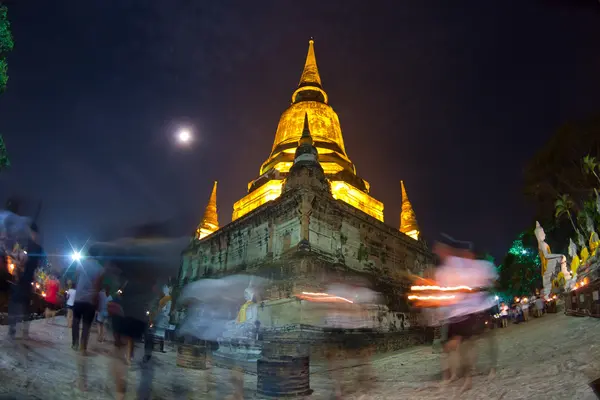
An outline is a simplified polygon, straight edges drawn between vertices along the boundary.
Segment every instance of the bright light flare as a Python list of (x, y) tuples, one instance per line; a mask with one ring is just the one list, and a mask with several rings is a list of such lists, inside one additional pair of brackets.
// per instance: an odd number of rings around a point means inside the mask
[(73, 251), (71, 257), (73, 261), (77, 262), (81, 261), (82, 257), (81, 252), (79, 251)]

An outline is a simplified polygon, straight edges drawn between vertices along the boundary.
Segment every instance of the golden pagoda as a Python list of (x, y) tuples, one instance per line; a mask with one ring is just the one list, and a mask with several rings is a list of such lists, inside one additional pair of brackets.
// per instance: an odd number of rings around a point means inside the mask
[(232, 220), (237, 219), (269, 201), (276, 199), (281, 195), (283, 183), (293, 164), (295, 152), (302, 134), (306, 118), (310, 126), (311, 134), (319, 156), (319, 161), (331, 185), (332, 194), (335, 199), (339, 199), (383, 222), (383, 203), (369, 195), (370, 184), (358, 176), (355, 167), (346, 153), (338, 116), (329, 104), (328, 96), (323, 88), (316, 61), (314, 46), (314, 41), (310, 40), (305, 65), (297, 89), (293, 92), (290, 107), (281, 115), (271, 153), (261, 167), (259, 177), (248, 184), (248, 194), (234, 204)]
[(401, 188), (402, 200), (400, 220), (400, 226), (399, 230), (403, 233), (412, 238), (418, 241), (420, 232), (415, 213), (409, 200), (404, 183), (401, 180)]
[(196, 230), (196, 236), (198, 240), (202, 239), (218, 230), (219, 226), (217, 210), (216, 194), (217, 188), (217, 181), (215, 181), (213, 187), (212, 192), (207, 205), (202, 219)]

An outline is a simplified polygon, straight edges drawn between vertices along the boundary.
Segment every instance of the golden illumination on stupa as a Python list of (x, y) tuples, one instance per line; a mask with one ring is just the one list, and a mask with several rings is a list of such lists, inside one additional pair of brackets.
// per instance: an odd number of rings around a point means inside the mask
[(420, 232), (417, 221), (416, 216), (408, 197), (404, 183), (401, 180), (402, 203), (401, 207), (400, 226), (399, 231), (414, 239), (418, 241)]
[(217, 189), (217, 181), (215, 181), (213, 187), (209, 201), (207, 205), (202, 219), (196, 231), (196, 236), (199, 240), (213, 233), (219, 229), (219, 224), (218, 220), (217, 207), (216, 193)]
[(276, 199), (281, 195), (282, 185), (294, 161), (294, 155), (303, 131), (305, 116), (307, 116), (313, 140), (319, 155), (319, 161), (327, 177), (330, 181), (333, 197), (343, 201), (383, 222), (384, 218), (383, 214), (384, 204), (369, 195), (370, 188), (369, 183), (358, 176), (355, 167), (346, 153), (338, 116), (329, 104), (329, 98), (323, 87), (316, 60), (313, 40), (310, 40), (305, 65), (297, 89), (293, 92), (290, 106), (281, 115), (271, 153), (260, 169), (260, 176), (248, 184), (248, 194), (234, 204), (232, 220), (237, 219), (269, 201)]

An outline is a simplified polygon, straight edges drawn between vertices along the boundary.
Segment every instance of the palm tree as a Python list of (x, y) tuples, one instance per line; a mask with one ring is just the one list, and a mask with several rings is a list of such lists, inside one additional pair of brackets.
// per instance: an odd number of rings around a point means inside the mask
[(572, 211), (574, 207), (574, 203), (568, 194), (564, 194), (559, 196), (555, 203), (555, 216), (557, 219), (565, 215), (566, 215), (571, 223), (573, 228), (575, 232), (579, 232), (575, 225), (573, 220), (571, 211)]
[(600, 177), (596, 171), (598, 169), (600, 169), (600, 165), (597, 161), (595, 157), (588, 155), (586, 155), (582, 160), (582, 165), (583, 171), (587, 174), (589, 174), (595, 176), (598, 181), (600, 182)]

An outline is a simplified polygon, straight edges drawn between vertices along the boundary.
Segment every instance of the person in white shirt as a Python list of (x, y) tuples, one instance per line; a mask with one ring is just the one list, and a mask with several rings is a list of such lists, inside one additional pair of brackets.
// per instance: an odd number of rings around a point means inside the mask
[(529, 303), (528, 298), (524, 297), (523, 297), (521, 301), (521, 308), (523, 315), (523, 321), (526, 322), (529, 320)]
[(508, 320), (509, 316), (509, 307), (503, 302), (502, 301), (500, 308), (501, 323), (503, 328), (507, 327)]
[(70, 328), (72, 327), (73, 317), (73, 306), (75, 301), (76, 291), (75, 286), (71, 283), (73, 282), (69, 282), (69, 288), (67, 291), (66, 297), (67, 297), (66, 301), (67, 311), (67, 319), (68, 327)]
[(541, 296), (537, 298), (535, 302), (536, 306), (536, 312), (538, 317), (542, 317), (543, 316), (544, 308), (544, 300)]
[[(477, 355), (475, 343), (479, 337), (486, 336), (490, 351), (491, 365), (489, 378), (495, 377), (497, 354), (497, 348), (494, 336), (486, 331), (483, 315), (497, 304), (495, 298), (489, 291), (497, 278), (497, 274), (492, 264), (486, 261), (476, 259), (471, 243), (455, 241), (451, 238), (444, 235), (444, 241), (436, 243), (434, 250), (440, 259), (441, 264), (437, 269), (435, 275), (436, 284), (443, 287), (456, 287), (467, 286), (471, 288), (467, 291), (459, 292), (453, 292), (456, 302), (445, 308), (445, 318), (447, 325), (447, 340), (444, 346), (445, 358), (442, 365), (443, 373), (443, 385), (458, 379), (457, 372), (463, 369), (465, 381), (460, 391), (464, 392), (472, 387), (472, 373)], [(458, 360), (455, 358), (458, 352)]]

